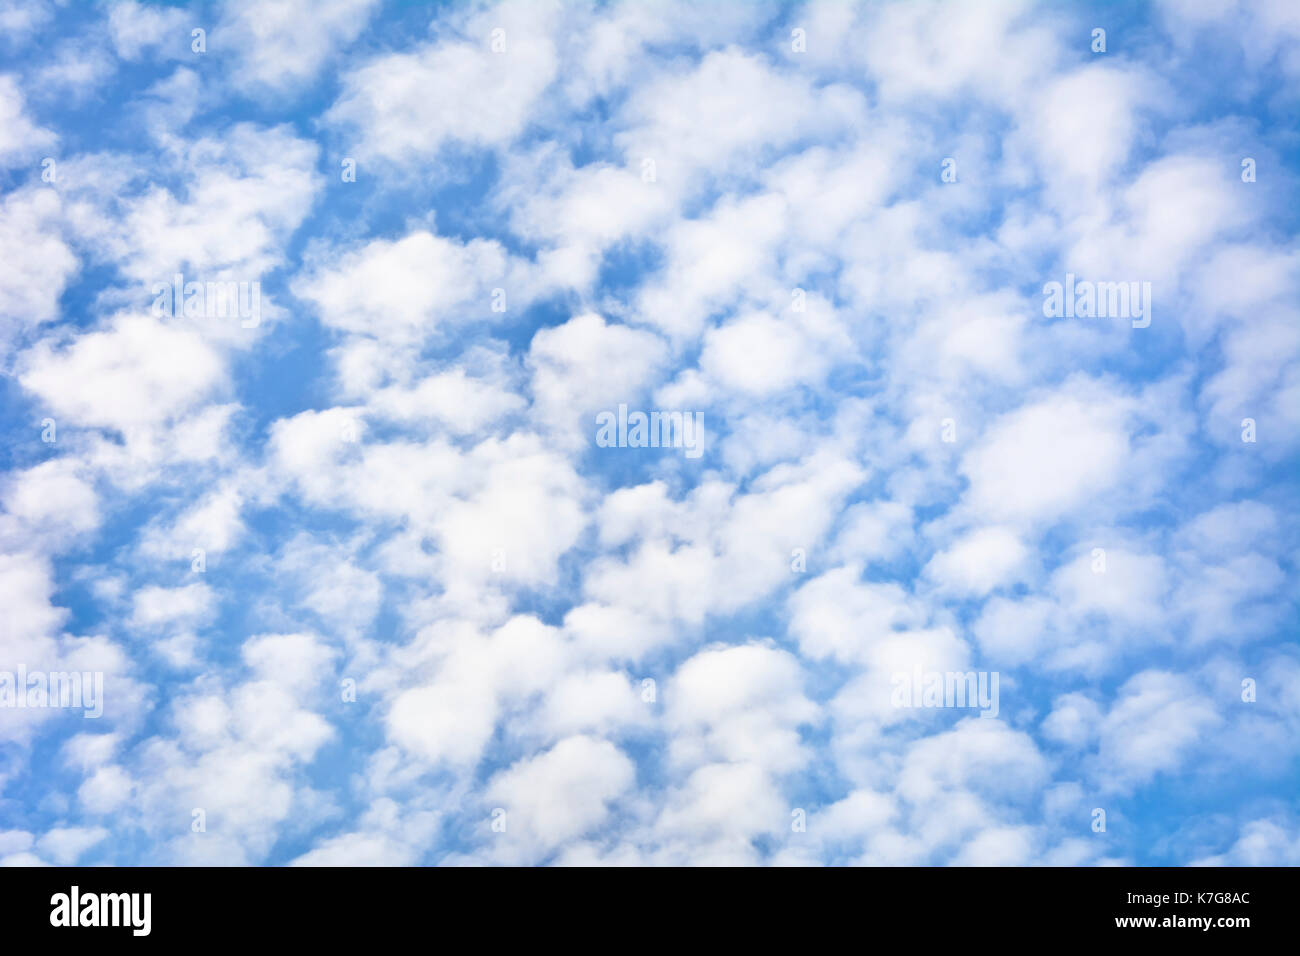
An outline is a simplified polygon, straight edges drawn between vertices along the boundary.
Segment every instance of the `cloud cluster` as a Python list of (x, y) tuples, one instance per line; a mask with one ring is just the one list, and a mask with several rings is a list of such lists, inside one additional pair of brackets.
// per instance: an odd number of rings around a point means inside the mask
[[(1290, 2), (1159, 4), (1145, 11), (1029, 3), (586, 4), (514, 0), (424, 9), (359, 0), (53, 6), (30, 0), (0, 7), (0, 350), (5, 458), (0, 476), (0, 864), (1034, 864), (1295, 863), (1300, 660), (1294, 648), (1300, 403), (1300, 301), (1293, 141), (1300, 29)], [(5, 674), (102, 674), (103, 716), (3, 696)], [(1077, 284), (1088, 307), (1046, 309), (1047, 286)], [(623, 416), (614, 441), (596, 441), (600, 414)], [(700, 421), (699, 447), (684, 445), (683, 421)]]

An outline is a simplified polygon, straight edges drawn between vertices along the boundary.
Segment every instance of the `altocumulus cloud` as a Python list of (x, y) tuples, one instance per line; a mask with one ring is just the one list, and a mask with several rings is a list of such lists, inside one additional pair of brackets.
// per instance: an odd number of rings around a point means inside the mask
[[(1300, 657), (1294, 647), (1300, 430), (1300, 220), (1296, 205), (1300, 22), (1292, 0), (1160, 2), (1140, 8), (1019, 2), (402, 4), (377, 0), (78, 4), (12, 0), (0, 4), (0, 428), (0, 863), (435, 864), (1070, 864), (1295, 863), (1299, 843)], [(15, 682), (76, 673), (102, 680), (102, 715)]]

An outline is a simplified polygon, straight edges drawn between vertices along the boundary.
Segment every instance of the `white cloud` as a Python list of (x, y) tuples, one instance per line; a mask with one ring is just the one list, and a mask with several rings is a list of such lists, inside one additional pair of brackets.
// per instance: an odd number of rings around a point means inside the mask
[(635, 778), (634, 764), (612, 743), (585, 735), (566, 738), (547, 751), (519, 762), (490, 779), (483, 794), (488, 805), (496, 804), (506, 811), (505, 832), (488, 834), (500, 842), (497, 851), (506, 857), (535, 862), (542, 852), (586, 833), (605, 822), (610, 812), (610, 803), (631, 788)]
[[(343, 76), (343, 92), (325, 116), (332, 124), (356, 130), (357, 155), (404, 163), (432, 157), (449, 141), (489, 147), (505, 145), (523, 131), (541, 94), (556, 76), (557, 62), (549, 27), (556, 10), (550, 3), (504, 3), (490, 12), (480, 13), (463, 26), (460, 38), (429, 44), (412, 52), (383, 54)], [(503, 52), (493, 52), (493, 30), (502, 30)]]
[(86, 852), (109, 837), (109, 831), (102, 827), (70, 827), (51, 829), (38, 840), (36, 845), (39, 852), (48, 857), (58, 865), (67, 866), (75, 864)]
[(574, 317), (560, 326), (539, 330), (533, 339), (528, 355), (528, 364), (533, 369), (532, 382), (535, 416), (562, 431), (576, 431), (578, 440), (588, 440), (595, 432), (594, 413), (615, 408), (621, 403), (634, 404), (666, 360), (667, 350), (663, 342), (651, 333), (605, 322), (599, 315), (588, 313)]
[(162, 625), (195, 624), (210, 614), (216, 597), (207, 584), (197, 583), (175, 588), (167, 588), (152, 586), (141, 589), (134, 596), (131, 623), (134, 628), (151, 629)]
[(51, 411), (68, 426), (102, 426), (122, 431), (157, 425), (190, 408), (225, 379), (223, 359), (197, 332), (144, 315), (123, 314), (115, 318), (104, 330), (85, 334), (63, 348), (55, 348), (48, 339), (27, 352), (20, 380), (24, 387), (37, 394)]
[(1159, 773), (1176, 770), (1207, 733), (1223, 720), (1205, 693), (1186, 677), (1151, 669), (1130, 678), (1121, 689), (1120, 696), (1104, 716), (1100, 728), (1099, 763), (1101, 775), (1110, 787), (1125, 788), (1149, 781)]
[(0, 151), (0, 168), (12, 166), (52, 149), (58, 140), (52, 131), (36, 125), (25, 112), (25, 99), (16, 78), (10, 75), (0, 75)]
[(0, 207), (0, 254), (9, 265), (4, 277), (0, 279), (0, 313), (6, 317), (6, 330), (0, 333), (0, 348), (4, 348), (23, 326), (47, 322), (57, 317), (60, 297), (80, 266), (79, 259), (59, 234), (57, 224), (62, 209), (57, 193), (49, 189), (19, 190), (7, 196)]
[(256, 3), (245, 0), (227, 0), (222, 7), (222, 19), (216, 28), (223, 48), (238, 54), (238, 64), (230, 75), (237, 88), (258, 93), (281, 94), (316, 76), (339, 49), (354, 41), (368, 20), (378, 0), (327, 0), (323, 2), (305, 2), (301, 0), (274, 0)]
[(1248, 822), (1243, 826), (1239, 837), (1225, 853), (1201, 858), (1190, 865), (1196, 866), (1294, 866), (1300, 863), (1300, 838), (1293, 827), (1288, 827), (1285, 821), (1259, 819)]
[(963, 594), (983, 595), (1014, 580), (1017, 573), (1031, 553), (1013, 531), (1002, 527), (988, 527), (969, 532), (955, 542), (946, 550), (934, 555), (924, 572), (942, 587)]
[(1112, 399), (1101, 404), (1062, 393), (1025, 406), (998, 419), (962, 459), (961, 469), (971, 482), (966, 503), (980, 515), (1022, 521), (1050, 520), (1090, 502), (1094, 497), (1115, 487), (1129, 454), (1129, 442), (1120, 408)]
[(510, 292), (519, 292), (509, 281), (510, 265), (505, 251), (494, 241), (475, 240), (465, 244), (419, 231), (394, 242), (376, 240), (329, 263), (321, 263), (315, 272), (296, 281), (294, 294), (315, 304), (325, 324), (352, 333), (401, 342), (429, 337), (443, 322), (492, 319), (492, 288), (505, 288), (509, 307)]
[(142, 4), (133, 0), (119, 0), (110, 6), (108, 21), (110, 36), (117, 54), (125, 60), (132, 61), (140, 59), (147, 50), (157, 49), (162, 55), (175, 57), (191, 49), (191, 27), (197, 27), (183, 9)]
[(806, 757), (797, 728), (817, 720), (817, 707), (802, 694), (802, 679), (796, 659), (786, 652), (757, 644), (702, 651), (681, 665), (666, 692), (666, 719), (675, 732), (672, 758), (688, 766), (704, 762), (748, 762), (772, 772), (786, 772), (801, 766)]

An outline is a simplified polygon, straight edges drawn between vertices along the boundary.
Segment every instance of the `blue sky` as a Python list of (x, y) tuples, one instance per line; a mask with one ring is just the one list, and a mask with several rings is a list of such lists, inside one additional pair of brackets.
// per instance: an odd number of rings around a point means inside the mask
[[(1297, 202), (1300, 17), (1289, 2), (675, 4), (300, 2), (186, 4), (0, 2), (0, 595), (0, 864), (1182, 865), (1300, 863), (1300, 655), (1296, 650), (1297, 452), (1300, 448), (1300, 223)], [(701, 420), (701, 443), (603, 447), (596, 416), (620, 408)], [(4, 680), (21, 672), (102, 680), (102, 717), (82, 707), (19, 706)], [(997, 682), (996, 706), (900, 707), (899, 688), (914, 676)], [(1071, 277), (1115, 293), (1094, 315), (1047, 316), (1045, 286)], [(178, 272), (199, 314), (157, 304)]]

